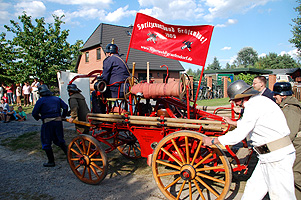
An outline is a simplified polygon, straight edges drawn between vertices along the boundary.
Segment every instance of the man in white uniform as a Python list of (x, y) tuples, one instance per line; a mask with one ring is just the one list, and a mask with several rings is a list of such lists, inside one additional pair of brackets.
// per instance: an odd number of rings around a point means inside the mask
[[(231, 101), (238, 106), (244, 108), (244, 113), (242, 118), (237, 121), (237, 128), (222, 136), (216, 138), (206, 137), (203, 138), (204, 145), (209, 146), (214, 144), (231, 145), (236, 144), (248, 136), (252, 142), (254, 149), (257, 153), (259, 159), (252, 175), (247, 182), (242, 200), (262, 200), (268, 191), (271, 200), (295, 200), (293, 169), (292, 169), (295, 158), (295, 150), (290, 140), (289, 136), (290, 132), (284, 115), (279, 107), (271, 100), (265, 96), (257, 95), (258, 91), (254, 90), (252, 87), (241, 80), (239, 80), (234, 82), (229, 86), (227, 91)], [(231, 124), (234, 122), (229, 118), (224, 118), (227, 123)]]

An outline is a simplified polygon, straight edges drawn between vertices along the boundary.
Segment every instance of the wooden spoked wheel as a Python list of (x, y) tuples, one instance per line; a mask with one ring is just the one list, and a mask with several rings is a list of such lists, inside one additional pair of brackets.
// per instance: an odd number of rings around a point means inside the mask
[(136, 159), (141, 158), (141, 150), (140, 145), (136, 137), (129, 131), (119, 131), (119, 133), (117, 137), (118, 139), (118, 144), (119, 146), (117, 148), (122, 155), (128, 158), (132, 159)]
[(74, 138), (71, 142), (68, 147), (68, 161), (71, 168), (74, 174), (83, 182), (89, 184), (99, 184), (105, 177), (107, 173), (108, 163), (107, 158), (105, 153), (102, 149), (99, 143), (96, 139), (91, 136), (82, 134)]
[(169, 199), (200, 199), (204, 200), (211, 199), (224, 199), (228, 192), (231, 184), (232, 176), (232, 172), (228, 160), (221, 150), (219, 146), (206, 147), (202, 145), (202, 139), (204, 135), (196, 132), (188, 131), (179, 131), (166, 136), (158, 144), (153, 153), (152, 166), (153, 175), (157, 185), (163, 194)]
[(123, 87), (124, 95), (125, 100), (126, 99), (128, 99), (130, 94), (131, 94), (131, 90), (132, 86), (138, 84), (139, 82), (137, 78), (132, 76), (131, 76), (129, 77), (125, 80)]

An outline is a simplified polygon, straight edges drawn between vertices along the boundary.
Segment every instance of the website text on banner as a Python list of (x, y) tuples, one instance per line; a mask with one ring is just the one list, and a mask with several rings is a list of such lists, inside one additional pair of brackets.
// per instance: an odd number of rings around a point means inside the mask
[(213, 30), (214, 27), (210, 25), (184, 26), (176, 25), (172, 25), (166, 24), (154, 18), (147, 15), (141, 13), (137, 13), (135, 22), (132, 34), (131, 42), (129, 47), (168, 58), (203, 66), (205, 65), (207, 55)]

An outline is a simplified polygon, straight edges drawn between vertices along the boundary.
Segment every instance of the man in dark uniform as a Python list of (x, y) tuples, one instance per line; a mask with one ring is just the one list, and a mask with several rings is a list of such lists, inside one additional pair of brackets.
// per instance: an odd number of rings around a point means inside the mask
[[(71, 112), (70, 115), (72, 117), (67, 120), (72, 124), (73, 120), (83, 121), (87, 121), (87, 115), (90, 111), (84, 97), (80, 92), (81, 92), (81, 90), (77, 88), (76, 84), (71, 84), (67, 86), (68, 93), (69, 95), (69, 99), (68, 101)], [(76, 128), (80, 133), (87, 134), (89, 133), (89, 127), (81, 125), (76, 124), (75, 126)]]
[(68, 110), (68, 105), (61, 99), (55, 96), (52, 96), (52, 93), (45, 84), (38, 87), (38, 91), (41, 97), (36, 103), (32, 112), (32, 115), (36, 121), (40, 119), (44, 122), (41, 127), (41, 137), (42, 149), (45, 150), (46, 154), (48, 158), (48, 163), (43, 164), (44, 167), (55, 167), (54, 157), (51, 145), (52, 145), (52, 142), (63, 150), (66, 155), (67, 153), (67, 147), (65, 143), (64, 137), (63, 128), (62, 118), (66, 117)]
[[(117, 98), (117, 97), (121, 98), (124, 96), (123, 87), (124, 89), (123, 83), (121, 84), (117, 83), (119, 82), (123, 82), (130, 76), (130, 72), (128, 67), (124, 60), (122, 60), (118, 54), (118, 49), (117, 45), (113, 44), (108, 44), (106, 47), (105, 52), (107, 57), (106, 58), (103, 62), (103, 71), (101, 77), (107, 84), (107, 85), (111, 85), (109, 88), (110, 92), (107, 97)], [(118, 90), (119, 92), (119, 97), (118, 94)]]

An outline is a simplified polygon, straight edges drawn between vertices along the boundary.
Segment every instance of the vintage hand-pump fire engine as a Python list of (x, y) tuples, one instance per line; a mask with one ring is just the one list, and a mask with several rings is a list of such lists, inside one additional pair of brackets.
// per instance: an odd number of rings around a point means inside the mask
[[(105, 98), (101, 95), (109, 85), (99, 80), (94, 84), (96, 92), (99, 98), (107, 108), (106, 114), (94, 113), (88, 113), (89, 123), (77, 122), (89, 126), (91, 135), (80, 134), (72, 140), (68, 147), (68, 162), (75, 175), (82, 181), (88, 184), (99, 184), (106, 176), (108, 169), (108, 160), (106, 154), (116, 149), (123, 155), (130, 159), (136, 159), (146, 156), (148, 164), (152, 167), (153, 176), (157, 185), (163, 194), (169, 199), (225, 199), (230, 187), (232, 178), (232, 172), (237, 171), (247, 172), (249, 159), (243, 163), (229, 146), (223, 147), (218, 145), (204, 146), (201, 139), (205, 136), (216, 137), (227, 133), (231, 127), (223, 121), (222, 117), (196, 108), (196, 99), (191, 101), (191, 94), (190, 79), (183, 73), (179, 81), (170, 81), (163, 83), (140, 83), (134, 76), (135, 63), (134, 65), (132, 75), (124, 83), (124, 98)], [(142, 29), (158, 27), (163, 31), (172, 31), (173, 27), (168, 26), (159, 21), (143, 23), (137, 21), (136, 16), (135, 27)], [(69, 82), (70, 85), (76, 78), (95, 77), (94, 82), (97, 76), (101, 75), (102, 71), (98, 70), (85, 75), (78, 75)], [(197, 39), (199, 43), (206, 41), (204, 34), (191, 32), (185, 34)], [(180, 49), (182, 51), (192, 48), (194, 43), (185, 41)], [(203, 60), (203, 67), (196, 96), (197, 98), (204, 69), (205, 60)], [(243, 145), (252, 155), (252, 149), (248, 147), (245, 141)], [(149, 103), (150, 99), (155, 102), (153, 106)], [(228, 157), (231, 157), (232, 162), (230, 166)], [(208, 47), (205, 55), (202, 59), (206, 58)], [(209, 43), (213, 27), (210, 32)], [(154, 30), (152, 34), (159, 34)], [(168, 67), (163, 65), (160, 67), (166, 67), (168, 72)], [(178, 30), (184, 30), (181, 26)], [(161, 27), (156, 24), (161, 23)]]

